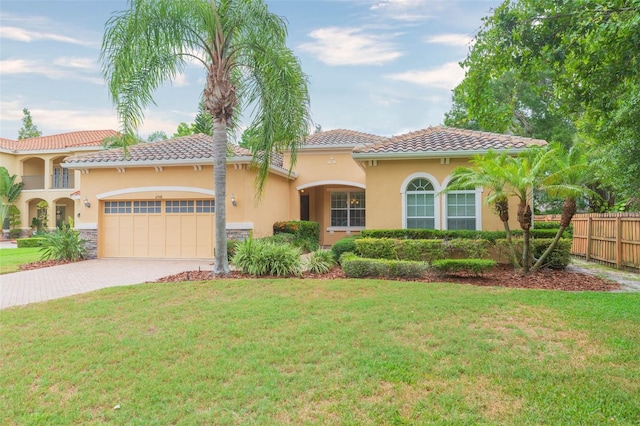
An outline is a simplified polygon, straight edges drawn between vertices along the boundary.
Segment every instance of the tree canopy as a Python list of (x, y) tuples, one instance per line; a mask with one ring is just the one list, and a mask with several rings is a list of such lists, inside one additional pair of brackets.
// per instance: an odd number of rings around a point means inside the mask
[(466, 68), (466, 77), (454, 91), (453, 106), (445, 118), (444, 124), (541, 138), (570, 147), (578, 133), (580, 142), (590, 146), (593, 158), (600, 158), (605, 170), (616, 170), (616, 174), (605, 172), (599, 176), (600, 181), (612, 185), (620, 196), (629, 197), (640, 195), (640, 34), (640, 0), (507, 0), (486, 18), (466, 59), (461, 65)]
[(40, 137), (42, 134), (42, 132), (38, 130), (37, 126), (33, 122), (30, 111), (26, 108), (23, 108), (23, 117), (22, 122), (23, 124), (18, 134), (18, 140), (30, 138)]

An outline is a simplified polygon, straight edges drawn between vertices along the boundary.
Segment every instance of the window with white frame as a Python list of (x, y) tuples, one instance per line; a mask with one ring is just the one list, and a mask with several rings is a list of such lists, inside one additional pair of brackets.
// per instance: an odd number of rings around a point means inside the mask
[(425, 178), (417, 178), (408, 183), (406, 190), (406, 224), (407, 228), (422, 229), (435, 229), (435, 190), (433, 184)]
[(452, 230), (476, 230), (477, 217), (476, 204), (477, 197), (475, 189), (471, 188), (466, 188), (468, 189), (451, 191), (446, 194), (446, 215), (447, 229)]
[(336, 191), (331, 193), (331, 205), (330, 209), (331, 221), (331, 227), (337, 227), (352, 228), (354, 227), (361, 228), (365, 227), (365, 195), (364, 191)]

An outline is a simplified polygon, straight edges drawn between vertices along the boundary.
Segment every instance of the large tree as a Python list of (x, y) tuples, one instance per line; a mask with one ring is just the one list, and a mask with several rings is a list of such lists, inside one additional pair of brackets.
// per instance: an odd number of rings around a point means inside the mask
[(467, 70), (465, 79), (454, 93), (454, 107), (447, 117), (449, 124), (477, 125), (486, 130), (505, 131), (562, 142), (566, 147), (576, 129), (581, 135), (581, 140), (591, 140), (593, 147), (606, 150), (608, 164), (619, 172), (611, 179), (611, 173), (602, 175), (601, 179), (610, 181), (621, 195), (629, 197), (640, 194), (640, 156), (629, 156), (640, 143), (640, 121), (637, 116), (640, 93), (640, 40), (638, 33), (640, 22), (640, 0), (507, 0), (486, 18), (463, 65)]
[(30, 111), (26, 108), (23, 108), (23, 117), (22, 122), (23, 124), (20, 130), (19, 129), (18, 140), (30, 138), (41, 137), (42, 133), (33, 122)]
[(226, 230), (226, 159), (228, 131), (237, 125), (237, 118), (243, 107), (251, 105), (254, 109), (252, 126), (260, 132), (260, 145), (253, 147), (257, 173), (256, 187), (259, 193), (263, 192), (271, 160), (279, 150), (291, 150), (294, 164), (296, 149), (306, 134), (309, 121), (307, 80), (297, 59), (286, 45), (286, 26), (283, 19), (270, 12), (262, 0), (130, 0), (129, 9), (116, 14), (107, 22), (102, 47), (103, 72), (119, 115), (123, 134), (132, 137), (143, 118), (145, 107), (153, 102), (152, 93), (165, 81), (174, 77), (186, 67), (188, 59), (198, 61), (206, 69), (206, 83), (203, 93), (204, 108), (211, 114), (213, 121), (214, 188), (216, 196), (215, 274), (228, 274)]

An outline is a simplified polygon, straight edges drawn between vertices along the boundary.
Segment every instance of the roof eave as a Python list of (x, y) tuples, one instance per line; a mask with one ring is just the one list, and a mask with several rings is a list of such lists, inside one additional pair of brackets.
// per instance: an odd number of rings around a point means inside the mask
[[(474, 155), (483, 155), (488, 153), (489, 149), (485, 149), (481, 150), (460, 150), (426, 151), (405, 152), (393, 153), (382, 152), (380, 153), (363, 153), (353, 152), (352, 157), (356, 160), (365, 160), (374, 159), (378, 160), (383, 159), (393, 160), (410, 159), (424, 159), (448, 157), (449, 158), (461, 158), (470, 157)], [(524, 148), (512, 148), (496, 149), (492, 148), (491, 151), (499, 153), (505, 152), (518, 153), (524, 150)]]

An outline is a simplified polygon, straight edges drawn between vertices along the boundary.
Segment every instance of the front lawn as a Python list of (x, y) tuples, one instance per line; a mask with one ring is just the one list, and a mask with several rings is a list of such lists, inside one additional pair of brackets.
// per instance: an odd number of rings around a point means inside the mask
[(141, 285), (107, 289), (84, 295), (0, 311), (0, 424), (15, 424), (525, 424), (640, 424), (640, 294), (604, 293), (573, 293), (373, 280), (342, 280), (264, 279)]
[(38, 261), (41, 256), (40, 247), (34, 248), (14, 248), (0, 249), (0, 274), (3, 274), (15, 272), (19, 270), (20, 265)]

